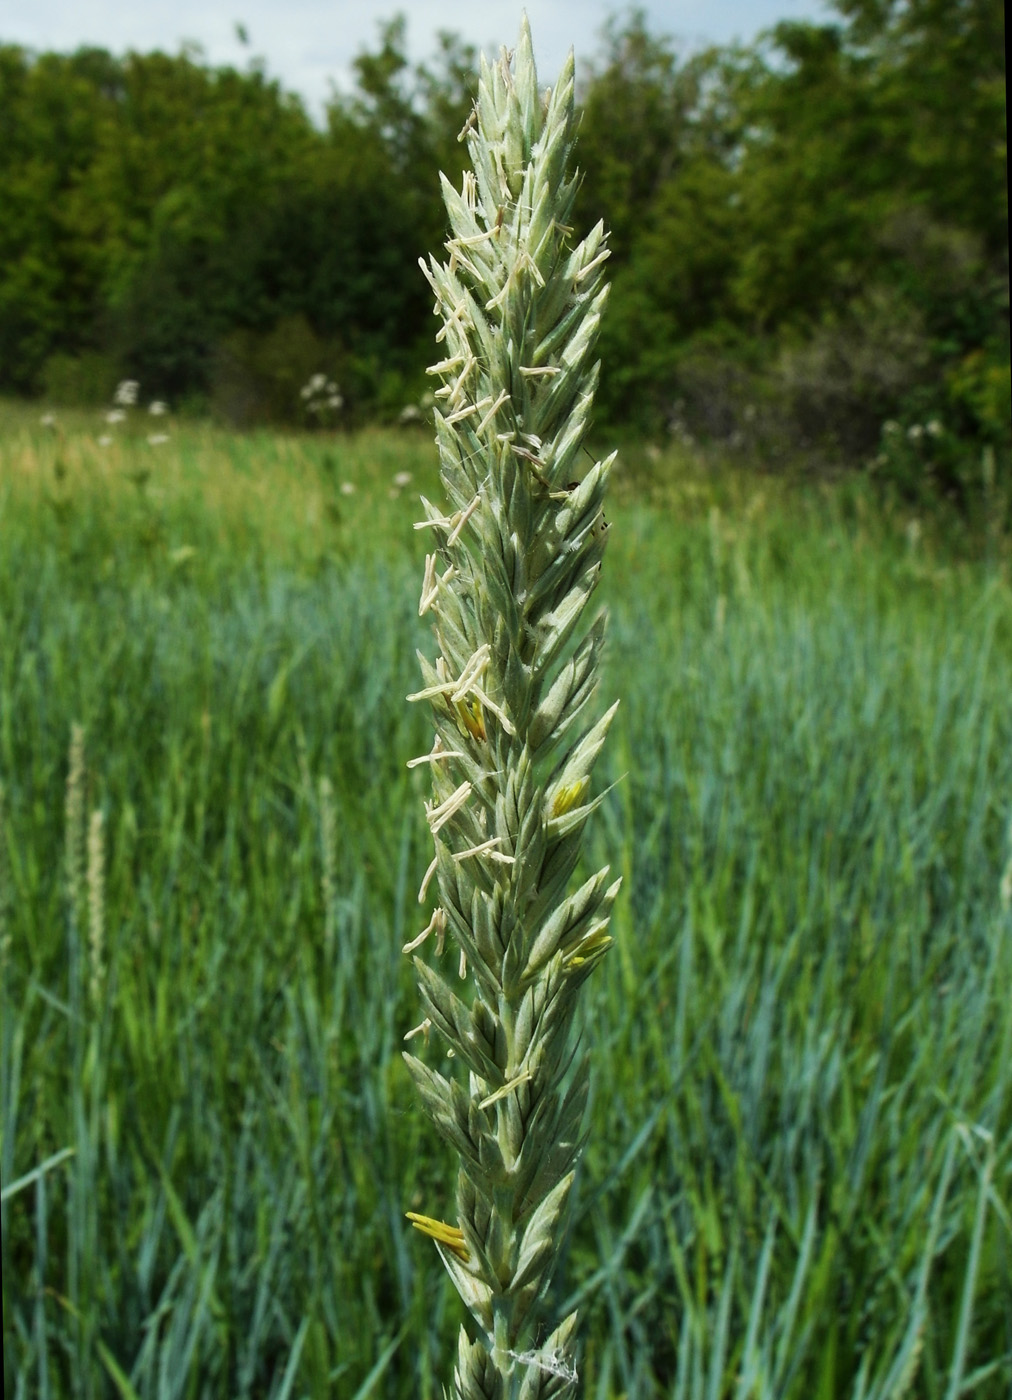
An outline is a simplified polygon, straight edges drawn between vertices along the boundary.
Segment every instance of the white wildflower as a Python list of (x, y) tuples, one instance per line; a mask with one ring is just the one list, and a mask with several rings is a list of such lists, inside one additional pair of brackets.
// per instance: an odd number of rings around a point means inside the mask
[(105, 421), (109, 424), (115, 425), (124, 421), (126, 417), (125, 412), (121, 409), (112, 409), (105, 414)]
[(164, 416), (168, 411), (167, 404), (163, 401), (159, 400), (155, 400), (150, 403), (148, 411), (151, 416)]
[(113, 397), (114, 404), (124, 407), (131, 407), (136, 406), (139, 389), (139, 382), (131, 379), (125, 379), (119, 383)]

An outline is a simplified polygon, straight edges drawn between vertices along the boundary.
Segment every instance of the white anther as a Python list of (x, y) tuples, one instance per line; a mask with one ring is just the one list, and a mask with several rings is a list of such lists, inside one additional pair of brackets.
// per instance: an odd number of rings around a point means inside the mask
[(428, 888), (431, 881), (436, 872), (438, 865), (438, 857), (434, 856), (424, 875), (423, 880), (418, 893), (418, 903), (423, 904), (426, 900)]
[(468, 858), (478, 856), (485, 856), (494, 861), (505, 864), (515, 864), (515, 858), (505, 853), (498, 851), (497, 847), (501, 844), (503, 837), (495, 837), (484, 842), (454, 854), (452, 858), (455, 862), (460, 862)]
[(440, 804), (434, 807), (429, 802), (425, 803), (426, 817), (432, 834), (436, 835), (441, 828), (466, 804), (473, 787), (469, 781), (465, 781), (448, 797)]
[(509, 398), (509, 393), (504, 389), (500, 393), (474, 431), (479, 438), (489, 424), (493, 421), (495, 416), (498, 411)]
[[(447, 546), (455, 544), (467, 522), (481, 504), (481, 496), (476, 494), (470, 503), (461, 511), (454, 516), (455, 525), (447, 539)], [(476, 431), (480, 432), (480, 427)]]
[(402, 946), (402, 953), (408, 954), (414, 951), (424, 943), (431, 933), (436, 932), (440, 938), (445, 933), (447, 918), (445, 912), (441, 907), (437, 907), (434, 911), (427, 926), (412, 940)]

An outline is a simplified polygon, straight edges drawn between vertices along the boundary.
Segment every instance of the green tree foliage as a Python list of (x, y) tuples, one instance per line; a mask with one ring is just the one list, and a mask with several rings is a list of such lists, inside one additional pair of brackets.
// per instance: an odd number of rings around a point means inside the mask
[(379, 52), (358, 59), (359, 94), (331, 103), (325, 132), (315, 128), (301, 104), (253, 65), (248, 72), (208, 68), (197, 53), (130, 55), (120, 61), (97, 49), (36, 58), (10, 45), (0, 49), (0, 117), (5, 138), (0, 160), (0, 199), (6, 212), (0, 233), (0, 387), (22, 391), (40, 387), (49, 356), (101, 345), (153, 392), (174, 397), (211, 388), (222, 362), (236, 359), (238, 333), (268, 334), (303, 317), (317, 343), (352, 373), (367, 399), (384, 367), (408, 372), (428, 338), (429, 296), (417, 271), (417, 257), (441, 237), (442, 213), (434, 171), (460, 163), (454, 139), (471, 106), (466, 86), (474, 55), (451, 36), (442, 36), (438, 66), (408, 73), (403, 21), (384, 27)]
[(605, 64), (587, 87), (581, 151), (590, 174), (584, 199), (606, 210), (615, 234), (617, 271), (602, 390), (603, 403), (648, 427), (685, 413), (695, 431), (741, 439), (746, 409), (760, 423), (762, 402), (799, 444), (821, 439), (853, 451), (868, 450), (889, 415), (931, 407), (971, 434), (1008, 438), (1008, 414), (997, 401), (1002, 368), (1007, 383), (1007, 202), (1002, 11), (994, 2), (879, 4), (842, 0), (835, 24), (782, 23), (750, 49), (714, 51), (681, 61), (671, 46), (649, 35), (641, 15), (609, 33)]
[[(611, 22), (582, 91), (579, 161), (586, 175), (574, 215), (582, 227), (603, 216), (611, 232), (613, 293), (603, 341), (599, 413), (642, 431), (665, 428), (752, 446), (766, 458), (819, 446), (859, 459), (873, 453), (886, 419), (911, 427), (937, 418), (968, 450), (935, 459), (883, 457), (914, 491), (921, 475), (965, 498), (985, 444), (1004, 473), (1009, 460), (1007, 196), (1003, 12), (996, 0), (836, 0), (830, 23), (779, 23), (755, 45), (690, 54), (650, 32), (641, 12)], [(458, 178), (476, 79), (474, 51), (445, 33), (430, 65), (409, 63), (403, 17), (381, 25), (376, 46), (356, 59), (354, 92), (334, 95), (322, 128), (254, 62), (246, 71), (210, 68), (195, 51), (116, 58), (95, 49), (64, 56), (0, 46), (0, 390), (30, 391), (67, 382), (67, 358), (93, 351), (161, 396), (206, 395), (239, 420), (285, 412), (296, 367), (312, 363), (340, 380), (352, 415), (395, 410), (421, 390), (432, 308), (416, 260), (446, 237), (435, 172)]]
[(972, 316), (940, 310), (1008, 249), (1004, 131), (1004, 73), (1001, 10), (988, 0), (969, 3), (892, 5), (848, 4), (854, 15), (849, 25), (779, 24), (772, 33), (771, 63), (758, 55), (741, 68), (739, 105), (747, 121), (740, 184), (748, 243), (737, 276), (738, 301), (762, 326), (820, 314), (827, 303), (862, 293), (870, 281), (886, 274), (943, 324), (979, 331)]
[(242, 278), (243, 240), (295, 171), (303, 169), (317, 139), (301, 106), (257, 71), (208, 70), (193, 53), (133, 55), (119, 61), (97, 49), (33, 59), (21, 49), (3, 49), (0, 107), (14, 139), (3, 141), (0, 198), (16, 217), (3, 220), (0, 295), (5, 331), (0, 348), (0, 379), (19, 389), (37, 384), (47, 353), (104, 342), (158, 391), (180, 392), (199, 380), (213, 335), (253, 304)]
[[(995, 0), (961, 0), (957, 3), (840, 0), (842, 23), (822, 26), (781, 23), (771, 34), (769, 53), (752, 55), (739, 67), (736, 105), (745, 121), (738, 173), (743, 250), (732, 283), (740, 321), (776, 341), (784, 389), (804, 430), (814, 436), (817, 425), (852, 450), (870, 447), (884, 418), (941, 414), (955, 430), (1008, 443), (1008, 413), (988, 417), (952, 390), (955, 379), (993, 380), (996, 365), (1008, 376), (1008, 284), (1003, 17)], [(939, 485), (965, 495), (965, 483), (948, 470)]]
[(648, 425), (670, 386), (680, 344), (721, 324), (728, 311), (728, 285), (737, 261), (733, 158), (737, 139), (738, 116), (725, 105), (720, 54), (711, 50), (682, 63), (668, 42), (650, 36), (642, 13), (634, 12), (623, 28), (613, 21), (606, 29), (605, 63), (593, 73), (584, 93), (579, 159), (587, 174), (577, 213), (582, 225), (603, 217), (612, 231), (615, 252), (612, 302), (602, 338), (603, 377), (601, 403), (611, 417), (632, 417)]
[(32, 64), (22, 49), (0, 46), (0, 384), (9, 389), (31, 389), (46, 353), (58, 343), (71, 346), (86, 334), (101, 306), (97, 294), (101, 256), (95, 240), (105, 231), (96, 227), (94, 208), (80, 190), (101, 141), (103, 87), (117, 76), (115, 65), (104, 56), (83, 50), (72, 60), (46, 54)]

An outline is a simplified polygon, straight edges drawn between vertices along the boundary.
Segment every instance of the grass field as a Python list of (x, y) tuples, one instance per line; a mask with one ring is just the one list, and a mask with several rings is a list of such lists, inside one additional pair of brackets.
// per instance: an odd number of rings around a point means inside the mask
[[(420, 804), (427, 780), (404, 762), (429, 747), (424, 715), (406, 702), (428, 634), (416, 614), (425, 543), (412, 529), (419, 491), (438, 500), (435, 453), (425, 431), (334, 438), (235, 436), (201, 425), (170, 425), (163, 444), (127, 427), (106, 447), (83, 416), (46, 430), (29, 411), (0, 404), (0, 919), (4, 941), (0, 1046), (4, 1395), (14, 1397), (439, 1397), (461, 1315), (433, 1250), (403, 1220), (408, 1208), (441, 1216), (451, 1200), (450, 1166), (422, 1115), (398, 1051), (421, 1012), (401, 944), (421, 927), (415, 896), (430, 847)], [(594, 1063), (590, 1136), (552, 1309), (582, 1308), (581, 1393), (599, 1400), (1008, 1396), (1012, 1391), (1012, 606), (1007, 542), (949, 542), (851, 484), (801, 484), (711, 468), (675, 454), (629, 450), (618, 469), (601, 596), (612, 616), (601, 702), (623, 700), (603, 761), (615, 786), (593, 826), (588, 862), (607, 861), (626, 878), (613, 925), (617, 946), (588, 985), (585, 1037)], [(69, 783), (73, 726), (83, 728), (83, 774)]]

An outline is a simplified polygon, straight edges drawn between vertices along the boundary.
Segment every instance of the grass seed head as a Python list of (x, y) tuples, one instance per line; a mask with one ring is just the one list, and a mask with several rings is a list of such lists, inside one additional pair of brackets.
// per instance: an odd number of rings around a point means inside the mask
[(76, 723), (72, 725), (65, 796), (65, 871), (68, 905), (72, 916), (77, 917), (84, 869), (85, 835), (84, 803), (85, 763), (83, 726)]
[[(591, 797), (592, 771), (614, 709), (557, 755), (594, 687), (604, 620), (585, 625), (605, 542), (602, 505), (611, 459), (579, 472), (598, 370), (592, 354), (606, 297), (602, 271), (608, 254), (601, 225), (574, 247), (569, 220), (578, 177), (569, 168), (575, 132), (572, 55), (553, 90), (540, 93), (526, 18), (514, 54), (483, 65), (474, 113), (463, 134), (472, 164), (459, 191), (442, 181), (450, 228), (447, 262), (423, 264), (440, 322), (434, 411), (446, 511), (423, 502), (434, 545), (426, 560), (419, 614), (431, 615), (438, 652), (434, 664), (421, 657), (424, 686), (409, 699), (430, 703), (435, 733), (433, 751), (421, 759), (432, 773), (433, 795), (425, 810), (436, 851), (418, 897), (436, 880), (439, 906), (428, 926), (404, 947), (414, 957), (427, 1018), (409, 1034), (442, 1039), (449, 1062), (467, 1068), (466, 1085), (405, 1057), (434, 1126), (460, 1156), (455, 1227), (412, 1213), (412, 1223), (432, 1238), (480, 1333), (474, 1341), (462, 1330), (454, 1381), (456, 1400), (566, 1393), (576, 1381), (572, 1352), (575, 1314), (541, 1347), (534, 1346), (580, 1149), (586, 1066), (564, 1083), (579, 986), (609, 946), (608, 917), (617, 889), (600, 874), (567, 897), (587, 818), (601, 799)], [(459, 973), (474, 993), (467, 1005), (452, 982), (417, 956), (432, 932), (457, 944)]]
[(104, 948), (105, 942), (105, 861), (104, 818), (100, 809), (92, 813), (89, 824), (87, 844), (88, 946), (89, 952), (89, 988), (93, 1004), (97, 1004), (100, 998), (105, 978)]

